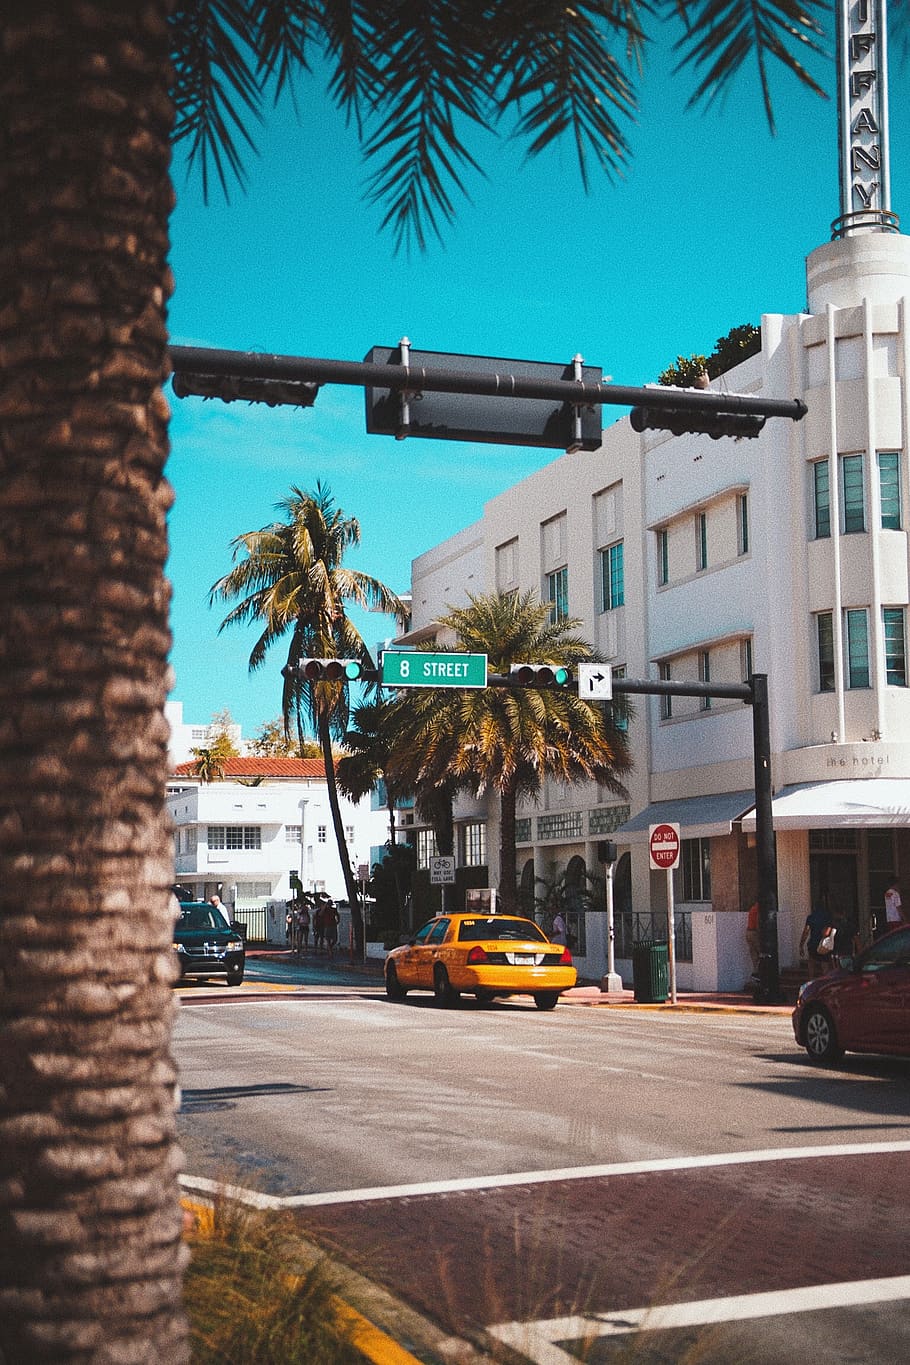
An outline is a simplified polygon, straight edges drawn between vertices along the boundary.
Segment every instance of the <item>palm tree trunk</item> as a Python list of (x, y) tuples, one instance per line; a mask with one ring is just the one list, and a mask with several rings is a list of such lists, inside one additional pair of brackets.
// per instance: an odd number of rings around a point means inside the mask
[(518, 914), (516, 833), (516, 819), (517, 797), (515, 788), (509, 787), (501, 792), (500, 815), (500, 866), (499, 901), (502, 912), (508, 914)]
[(0, 29), (0, 489), (0, 961), (0, 1358), (13, 1362), (188, 1361), (187, 1332), (180, 1301), (183, 1264), (172, 1058), (172, 849), (165, 821), (167, 653), (166, 512), (173, 498), (164, 478), (167, 408), (159, 387), (166, 369), (170, 126), (167, 0), (122, 0), (118, 5), (34, 0), (4, 6)]
[(351, 864), (340, 808), (328, 716), (319, 715), (318, 724), (318, 734), (324, 764), (328, 797), (338, 853), (343, 872), (354, 932), (354, 951), (356, 960), (363, 961), (365, 940), (363, 916), (356, 879)]

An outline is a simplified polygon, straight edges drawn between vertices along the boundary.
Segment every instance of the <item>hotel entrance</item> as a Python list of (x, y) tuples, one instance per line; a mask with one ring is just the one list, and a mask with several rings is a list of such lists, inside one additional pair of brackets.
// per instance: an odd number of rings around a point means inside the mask
[(834, 917), (857, 928), (862, 945), (868, 944), (883, 927), (884, 893), (897, 868), (893, 834), (887, 830), (864, 830), (809, 830), (810, 888), (812, 907), (820, 905)]

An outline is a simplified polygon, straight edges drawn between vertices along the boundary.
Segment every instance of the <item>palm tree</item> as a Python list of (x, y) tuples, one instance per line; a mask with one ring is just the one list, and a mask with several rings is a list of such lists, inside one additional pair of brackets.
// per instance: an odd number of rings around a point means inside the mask
[[(168, 221), (174, 194), (169, 172), (171, 137), (188, 137), (198, 160), (225, 178), (242, 170), (231, 130), (242, 138), (264, 99), (306, 66), (308, 46), (321, 44), (333, 67), (332, 95), (363, 120), (377, 195), (394, 230), (417, 235), (453, 211), (448, 189), (472, 160), (457, 131), (517, 110), (533, 151), (567, 129), (606, 167), (625, 153), (621, 131), (611, 118), (633, 108), (630, 84), (610, 47), (641, 49), (637, 24), (650, 13), (641, 1), (549, 7), (502, 0), (494, 10), (461, 0), (411, 6), (326, 0), (213, 6), (200, 0), (124, 0), (106, 6), (74, 0), (5, 0), (0, 23), (0, 424), (3, 571), (0, 575), (0, 791), (0, 949), (8, 976), (0, 1005), (0, 1090), (3, 1120), (0, 1352), (10, 1360), (83, 1361), (154, 1354), (177, 1365), (189, 1356), (179, 1291), (182, 1264), (171, 1050), (172, 857), (162, 798), (167, 772), (168, 590), (165, 582), (167, 410), (160, 386), (167, 373)], [(735, 0), (725, 18), (716, 77), (734, 71), (748, 53), (780, 55), (792, 70), (814, 29), (814, 0), (780, 0), (767, 28), (756, 28), (751, 0)], [(689, 51), (713, 30), (712, 6), (677, 5), (690, 17)]]
[(349, 714), (347, 682), (311, 681), (301, 676), (298, 666), (308, 657), (345, 657), (373, 666), (366, 645), (345, 611), (349, 602), (407, 620), (407, 607), (378, 579), (343, 566), (344, 552), (361, 541), (359, 523), (336, 506), (326, 486), (319, 482), (314, 493), (305, 493), (295, 486), (276, 508), (286, 519), (234, 538), (233, 546), (234, 568), (211, 587), (209, 600), (238, 601), (219, 627), (256, 622), (264, 627), (250, 652), (250, 671), (263, 666), (272, 643), (290, 633), (282, 695), (282, 716), (287, 733), (294, 719), (302, 747), (304, 716), (312, 723), (320, 744), (335, 835), (351, 911), (357, 952), (362, 955), (364, 943), (362, 910), (355, 875), (351, 867), (340, 808), (333, 741), (345, 735)]
[[(381, 786), (384, 793), (389, 823), (389, 848), (394, 851), (396, 840), (396, 808), (398, 801), (409, 794), (407, 789), (398, 787), (390, 769), (393, 739), (391, 726), (394, 703), (383, 699), (360, 704), (353, 712), (352, 725), (344, 737), (345, 752), (336, 763), (338, 785), (341, 792), (354, 802), (359, 801)], [(402, 884), (400, 863), (393, 861), (399, 924), (404, 910), (404, 892)]]
[(392, 747), (391, 725), (394, 703), (384, 699), (361, 703), (352, 713), (352, 725), (344, 737), (344, 753), (336, 763), (339, 789), (351, 800), (357, 802), (379, 787), (383, 789), (389, 821), (389, 841), (394, 844), (396, 829), (395, 813), (397, 801), (410, 794), (405, 787), (399, 790), (389, 770)]
[[(516, 811), (519, 796), (537, 796), (546, 778), (566, 782), (590, 779), (623, 796), (621, 776), (630, 766), (625, 736), (608, 722), (601, 707), (584, 702), (569, 690), (492, 687), (429, 693), (411, 703), (413, 719), (405, 752), (413, 754), (417, 780), (430, 786), (447, 781), (470, 787), (477, 794), (496, 792), (500, 805), (499, 889), (503, 910), (514, 913), (517, 907)], [(472, 596), (467, 607), (451, 611), (437, 623), (457, 636), (458, 647), (470, 653), (486, 654), (491, 674), (508, 674), (512, 663), (523, 662), (568, 665), (595, 658), (590, 645), (574, 632), (581, 623), (574, 619), (552, 621), (550, 606), (529, 593)]]

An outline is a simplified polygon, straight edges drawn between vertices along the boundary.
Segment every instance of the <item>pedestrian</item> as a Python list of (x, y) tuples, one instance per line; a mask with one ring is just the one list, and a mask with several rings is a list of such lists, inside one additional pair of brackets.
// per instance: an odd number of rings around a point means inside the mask
[(553, 918), (550, 939), (553, 943), (565, 946), (568, 938), (566, 922), (562, 910), (559, 908)]
[(749, 908), (747, 915), (746, 930), (746, 940), (751, 962), (753, 976), (758, 976), (760, 957), (759, 906), (757, 900)]
[(307, 899), (305, 896), (302, 900), (299, 912), (299, 930), (300, 946), (304, 955), (307, 953), (311, 923), (310, 907)]
[(224, 919), (229, 927), (232, 920), (227, 908), (216, 893), (209, 898), (209, 903), (215, 911), (217, 911)]
[(830, 913), (818, 904), (806, 918), (799, 946), (799, 952), (801, 961), (808, 957), (811, 978), (823, 976), (832, 964), (833, 954), (831, 948), (825, 949), (821, 946), (823, 941), (836, 932)]
[(325, 935), (324, 914), (322, 902), (320, 901), (315, 908), (312, 920), (314, 939), (314, 954), (318, 954), (325, 945)]
[(340, 917), (332, 899), (328, 899), (323, 905), (323, 927), (327, 953), (330, 958), (334, 957), (335, 949), (337, 942)]
[(906, 921), (906, 917), (903, 910), (898, 879), (894, 878), (889, 884), (884, 896), (885, 916), (884, 932), (888, 932)]

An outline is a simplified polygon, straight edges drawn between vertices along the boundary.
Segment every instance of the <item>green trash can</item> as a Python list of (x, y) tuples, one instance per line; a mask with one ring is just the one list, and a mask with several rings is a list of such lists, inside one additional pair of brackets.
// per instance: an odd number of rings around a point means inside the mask
[(643, 940), (633, 946), (633, 953), (632, 957), (634, 998), (637, 1003), (664, 1003), (668, 997), (668, 946), (666, 942)]

